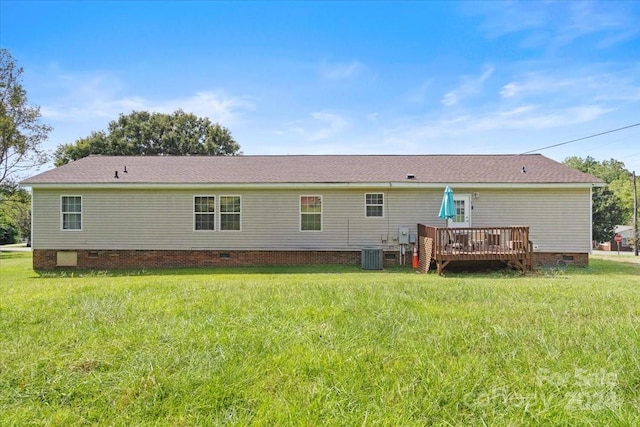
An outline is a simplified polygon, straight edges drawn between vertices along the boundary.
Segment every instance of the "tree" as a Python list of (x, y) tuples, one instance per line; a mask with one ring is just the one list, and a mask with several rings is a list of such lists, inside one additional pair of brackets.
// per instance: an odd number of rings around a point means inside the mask
[(608, 187), (616, 196), (619, 199), (620, 205), (624, 213), (624, 218), (619, 224), (630, 224), (633, 220), (634, 197), (633, 190), (633, 178), (631, 177), (628, 179), (618, 179), (610, 183)]
[(0, 191), (0, 215), (4, 220), (4, 229), (0, 220), (0, 233), (5, 236), (6, 243), (14, 243), (18, 237), (30, 241), (31, 233), (31, 194), (22, 188), (9, 191)]
[(604, 242), (611, 241), (615, 234), (615, 229), (616, 225), (625, 224), (625, 213), (620, 204), (619, 198), (608, 188), (594, 188), (593, 193), (593, 210), (592, 214), (593, 228), (593, 240), (600, 242)]
[(14, 223), (10, 221), (2, 211), (0, 211), (0, 245), (16, 243), (18, 234), (18, 230)]
[(28, 105), (26, 92), (22, 85), (20, 77), (24, 71), (21, 67), (17, 67), (15, 61), (7, 49), (0, 49), (0, 186), (7, 188), (15, 187), (17, 175), (29, 169), (45, 164), (49, 157), (41, 144), (46, 140), (51, 127), (40, 122), (40, 107)]
[(564, 163), (573, 168), (595, 176), (604, 180), (608, 187), (593, 189), (593, 240), (601, 242), (610, 241), (614, 235), (614, 230), (616, 225), (627, 223), (632, 218), (633, 201), (628, 199), (632, 196), (628, 189), (632, 182), (631, 173), (624, 168), (624, 163), (613, 159), (598, 162), (593, 157), (582, 158), (573, 156), (565, 159)]
[(227, 129), (217, 124), (212, 124), (208, 118), (203, 118), (178, 110), (172, 114), (150, 113), (145, 111), (133, 112), (127, 115), (121, 114), (118, 119), (109, 123), (107, 132), (93, 132), (88, 137), (79, 139), (74, 144), (65, 144), (58, 147), (55, 153), (55, 165), (59, 166), (92, 154), (113, 155), (237, 155), (240, 148)]

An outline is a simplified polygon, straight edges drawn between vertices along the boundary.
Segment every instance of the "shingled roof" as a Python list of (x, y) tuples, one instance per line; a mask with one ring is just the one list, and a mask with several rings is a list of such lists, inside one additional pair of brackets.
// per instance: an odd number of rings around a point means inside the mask
[(602, 184), (601, 180), (538, 154), (528, 155), (307, 155), (259, 156), (90, 156), (24, 180), (21, 184), (25, 186), (37, 186), (43, 184), (150, 184), (245, 184), (374, 183), (407, 183), (454, 184), (458, 183), (495, 184)]

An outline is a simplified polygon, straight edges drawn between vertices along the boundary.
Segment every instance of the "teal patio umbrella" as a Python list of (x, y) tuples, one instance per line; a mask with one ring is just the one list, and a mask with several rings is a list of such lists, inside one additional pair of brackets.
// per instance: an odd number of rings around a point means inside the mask
[(453, 191), (450, 186), (446, 186), (443, 198), (438, 217), (446, 220), (454, 218), (456, 215), (456, 209), (454, 201), (454, 196)]

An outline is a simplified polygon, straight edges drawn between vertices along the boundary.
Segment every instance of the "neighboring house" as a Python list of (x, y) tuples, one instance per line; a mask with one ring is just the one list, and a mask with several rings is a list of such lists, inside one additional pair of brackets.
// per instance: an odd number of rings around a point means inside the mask
[(405, 231), (414, 242), (418, 224), (445, 226), (445, 221), (437, 218), (446, 184), (453, 188), (459, 215), (448, 223), (451, 227), (528, 226), (536, 263), (553, 263), (564, 258), (586, 266), (591, 246), (591, 187), (603, 185), (602, 181), (540, 155), (350, 155), (296, 156), (217, 156), (149, 157), (91, 156), (29, 178), (20, 184), (33, 189), (32, 243), (35, 269), (63, 267), (96, 268), (145, 268), (163, 266), (207, 266), (328, 263), (359, 265), (363, 248), (382, 248), (385, 263), (400, 262), (399, 243), (406, 241)]
[(607, 251), (632, 251), (633, 249), (632, 245), (634, 234), (634, 229), (632, 226), (622, 225), (616, 225), (614, 229), (614, 233), (621, 236), (621, 241), (619, 245), (615, 240), (613, 237), (609, 242), (600, 243), (599, 249)]
[(618, 234), (622, 237), (621, 246), (629, 248), (628, 250), (631, 250), (631, 242), (634, 236), (634, 230), (632, 226), (621, 225), (617, 225), (614, 230), (615, 234)]

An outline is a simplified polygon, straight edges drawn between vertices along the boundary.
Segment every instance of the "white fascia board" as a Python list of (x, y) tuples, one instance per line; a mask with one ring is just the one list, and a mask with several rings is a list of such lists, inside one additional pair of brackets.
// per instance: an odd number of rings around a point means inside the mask
[(449, 185), (454, 188), (458, 187), (480, 189), (538, 189), (561, 188), (584, 188), (601, 187), (605, 185), (600, 183), (475, 183), (471, 182), (447, 183), (423, 183), (413, 182), (409, 183), (401, 182), (371, 182), (369, 183), (91, 183), (34, 183), (29, 186), (34, 189), (63, 189), (67, 191), (73, 189), (88, 189), (95, 190), (99, 189), (138, 190), (192, 190), (217, 188), (218, 189), (234, 189), (238, 190), (247, 189), (293, 190), (322, 189), (345, 189), (376, 188), (385, 189), (389, 188), (400, 189), (442, 189)]

